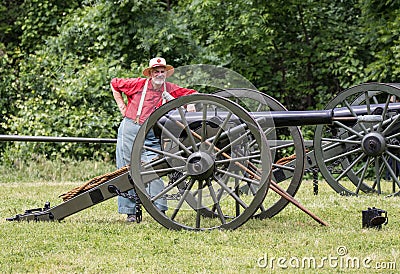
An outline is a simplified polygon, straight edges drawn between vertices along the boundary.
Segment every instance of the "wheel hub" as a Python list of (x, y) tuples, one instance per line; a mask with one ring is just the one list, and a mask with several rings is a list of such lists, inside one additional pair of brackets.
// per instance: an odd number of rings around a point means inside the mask
[(192, 154), (188, 157), (188, 160), (186, 165), (187, 169), (189, 175), (197, 179), (205, 179), (209, 177), (210, 177), (214, 170), (215, 162), (215, 158), (208, 153), (203, 151), (199, 151)]
[(361, 143), (363, 151), (369, 156), (376, 156), (380, 155), (385, 151), (386, 147), (386, 142), (383, 136), (380, 134), (376, 132), (372, 132), (364, 136), (364, 137)]

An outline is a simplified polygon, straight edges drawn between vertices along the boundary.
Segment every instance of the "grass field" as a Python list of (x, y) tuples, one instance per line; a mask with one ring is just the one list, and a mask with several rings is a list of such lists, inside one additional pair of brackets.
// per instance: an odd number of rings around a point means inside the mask
[[(124, 222), (124, 216), (117, 214), (117, 207), (115, 198), (73, 215), (60, 222), (9, 222), (4, 219), (31, 208), (42, 207), (47, 200), (53, 206), (62, 203), (59, 195), (81, 184), (88, 179), (113, 170), (111, 164), (86, 162), (71, 164), (58, 162), (8, 168), (0, 166), (0, 273), (7, 273), (251, 273), (255, 272), (264, 273), (338, 273), (342, 272), (365, 273), (396, 273), (400, 267), (400, 244), (399, 231), (400, 201), (398, 197), (387, 198), (375, 195), (355, 197), (340, 196), (321, 180), (319, 184), (319, 195), (313, 195), (312, 181), (304, 181), (295, 198), (307, 208), (328, 223), (329, 227), (323, 227), (295, 206), (290, 205), (272, 219), (262, 220), (250, 220), (234, 231), (221, 231), (195, 232), (166, 230), (146, 213), (141, 224), (128, 224)], [(362, 229), (361, 213), (369, 207), (376, 207), (388, 211), (389, 223), (380, 230), (372, 229)]]

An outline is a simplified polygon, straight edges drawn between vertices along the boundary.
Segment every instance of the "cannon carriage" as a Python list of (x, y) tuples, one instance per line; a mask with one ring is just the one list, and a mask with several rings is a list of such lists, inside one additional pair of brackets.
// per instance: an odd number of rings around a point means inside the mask
[[(399, 110), (400, 84), (369, 83), (356, 86), (342, 92), (328, 104), (324, 111), (289, 111), (272, 97), (256, 91), (247, 89), (227, 89), (212, 95), (196, 94), (175, 99), (156, 110), (141, 127), (132, 149), (131, 164), (121, 174), (73, 197), (54, 207), (47, 206), (17, 215), (7, 220), (61, 220), (77, 212), (134, 188), (147, 212), (162, 225), (170, 229), (207, 230), (216, 228), (234, 229), (242, 225), (250, 218), (270, 218), (282, 211), (288, 203), (292, 203), (323, 225), (327, 224), (296, 201), (294, 197), (300, 186), (305, 170), (317, 167), (329, 185), (337, 192), (343, 195), (357, 195), (361, 193), (374, 193), (388, 195), (398, 195), (400, 186), (398, 175), (399, 151)], [(307, 151), (299, 126), (317, 125), (311, 151)], [(153, 130), (161, 142), (162, 150), (155, 150), (145, 146), (145, 136)], [(152, 181), (160, 179), (164, 182), (164, 190), (154, 196), (149, 195)], [(158, 199), (166, 199), (169, 210), (163, 213), (154, 205)], [(184, 107), (188, 104), (194, 104), (197, 112), (187, 112)], [(142, 155), (157, 155), (144, 161)], [(281, 158), (287, 158), (287, 162), (281, 162)]]

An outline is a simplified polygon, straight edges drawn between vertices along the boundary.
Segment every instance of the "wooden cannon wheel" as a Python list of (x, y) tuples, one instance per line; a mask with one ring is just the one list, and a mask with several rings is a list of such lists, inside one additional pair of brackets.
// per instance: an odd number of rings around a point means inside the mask
[[(320, 172), (331, 187), (337, 192), (344, 195), (357, 195), (361, 193), (375, 193), (389, 195), (400, 195), (400, 181), (399, 177), (400, 171), (400, 116), (399, 111), (393, 108), (394, 103), (398, 103), (400, 96), (400, 84), (367, 83), (350, 88), (342, 92), (335, 98), (327, 104), (326, 109), (332, 109), (335, 114), (344, 111), (350, 112), (352, 116), (360, 118), (362, 115), (381, 118), (379, 119), (361, 119), (353, 125), (346, 125), (338, 120), (331, 125), (317, 125), (314, 140), (314, 151)], [(357, 109), (366, 109), (358, 113)]]
[[(224, 98), (214, 95), (196, 94), (179, 98), (169, 102), (158, 109), (148, 118), (139, 131), (132, 150), (130, 173), (133, 179), (137, 193), (148, 213), (163, 226), (170, 229), (205, 230), (218, 228), (225, 229), (235, 229), (251, 218), (262, 203), (268, 190), (271, 177), (272, 160), (268, 144), (261, 128), (246, 110), (237, 104)], [(160, 139), (163, 149), (151, 149), (145, 145), (146, 135), (152, 132)], [(155, 205), (165, 198), (168, 208), (165, 214)], [(255, 190), (254, 195), (244, 195), (241, 191), (245, 186)], [(195, 104), (197, 112), (188, 112), (183, 108), (188, 104)], [(142, 155), (155, 154), (151, 161), (142, 164)], [(161, 181), (163, 185), (162, 192), (154, 192), (155, 186)], [(207, 212), (212, 212), (211, 216), (205, 216)]]

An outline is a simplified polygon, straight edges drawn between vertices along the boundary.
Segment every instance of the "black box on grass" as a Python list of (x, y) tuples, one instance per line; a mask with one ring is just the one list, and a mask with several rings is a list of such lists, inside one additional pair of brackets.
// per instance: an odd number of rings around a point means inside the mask
[(387, 212), (384, 210), (373, 207), (362, 211), (362, 227), (365, 228), (372, 228), (381, 229), (383, 224), (386, 225), (388, 222)]

